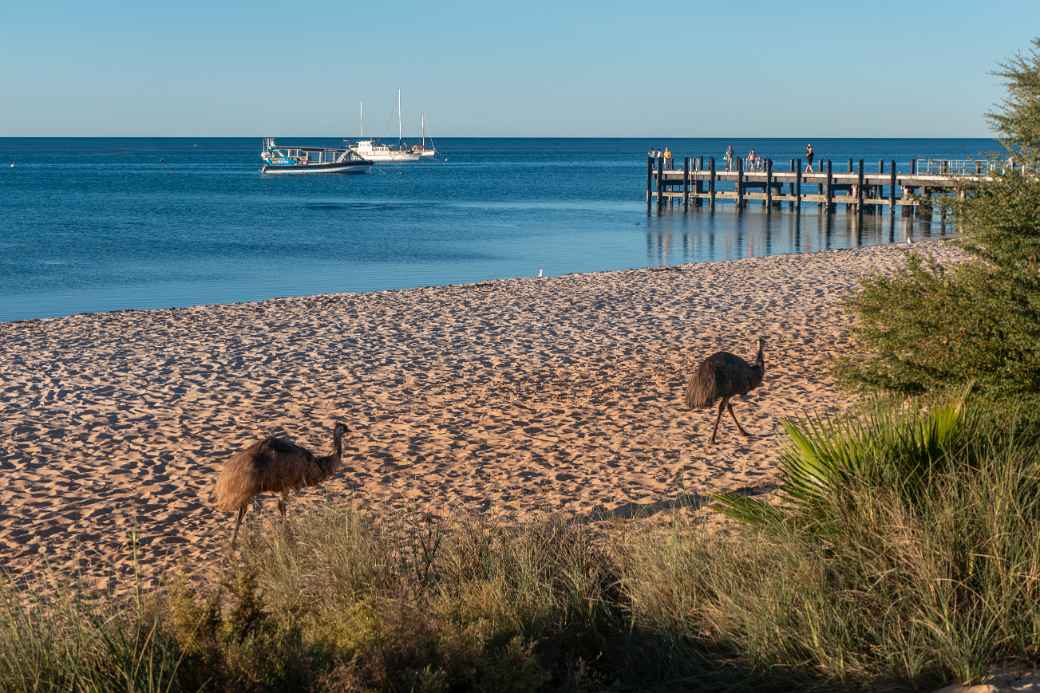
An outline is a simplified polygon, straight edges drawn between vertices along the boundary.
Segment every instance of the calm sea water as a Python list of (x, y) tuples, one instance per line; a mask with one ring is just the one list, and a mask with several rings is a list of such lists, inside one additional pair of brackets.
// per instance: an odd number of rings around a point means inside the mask
[[(377, 166), (367, 176), (260, 176), (257, 139), (0, 139), (0, 322), (120, 308), (168, 307), (342, 291), (366, 291), (536, 275), (540, 268), (550, 275), (835, 248), (903, 240), (907, 224), (900, 218), (890, 227), (887, 214), (867, 218), (860, 231), (840, 212), (830, 221), (812, 209), (799, 216), (786, 211), (768, 216), (755, 205), (740, 217), (726, 204), (713, 213), (645, 215), (645, 155), (649, 147), (668, 145), (678, 156), (721, 156), (728, 143), (742, 155), (751, 148), (781, 163), (802, 155), (805, 140), (439, 139), (440, 160)], [(983, 155), (999, 149), (993, 140), (840, 140), (815, 140), (817, 159), (895, 159), (905, 166), (914, 157), (959, 158)], [(915, 223), (915, 237), (941, 233), (938, 225)], [(284, 140), (337, 145), (339, 139)]]

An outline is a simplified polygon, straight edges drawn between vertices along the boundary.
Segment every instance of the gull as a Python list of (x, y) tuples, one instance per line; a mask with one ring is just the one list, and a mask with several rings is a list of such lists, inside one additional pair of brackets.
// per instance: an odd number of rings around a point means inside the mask
[(538, 273), (538, 278), (542, 278), (544, 277), (544, 273), (543, 268), (539, 268)]

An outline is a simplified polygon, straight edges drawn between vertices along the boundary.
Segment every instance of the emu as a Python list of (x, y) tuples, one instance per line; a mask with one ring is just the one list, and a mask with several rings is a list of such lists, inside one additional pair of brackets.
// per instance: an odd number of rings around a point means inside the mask
[(687, 406), (691, 408), (702, 408), (712, 406), (716, 400), (720, 400), (717, 416), (710, 443), (715, 444), (719, 425), (724, 409), (728, 410), (741, 433), (746, 436), (750, 435), (741, 425), (737, 419), (730, 401), (732, 397), (746, 394), (757, 387), (762, 383), (765, 370), (763, 350), (765, 339), (758, 337), (758, 351), (753, 365), (733, 354), (723, 351), (713, 354), (703, 361), (687, 380), (685, 393)]
[(281, 516), (285, 519), (289, 492), (298, 490), (303, 487), (316, 486), (336, 473), (340, 466), (342, 455), (342, 436), (348, 429), (343, 423), (336, 423), (333, 430), (334, 452), (330, 455), (318, 457), (285, 437), (270, 436), (238, 452), (225, 463), (214, 489), (215, 506), (224, 511), (239, 511), (231, 543), (231, 550), (235, 545), (239, 530), (249, 502), (262, 493), (281, 493), (278, 505)]

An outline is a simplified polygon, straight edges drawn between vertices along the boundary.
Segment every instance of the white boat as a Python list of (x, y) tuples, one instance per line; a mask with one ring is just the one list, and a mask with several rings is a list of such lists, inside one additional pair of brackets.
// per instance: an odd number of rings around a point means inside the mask
[(421, 158), (420, 154), (414, 152), (403, 143), (403, 129), (401, 113), (401, 92), (398, 88), (397, 95), (397, 111), (399, 130), (399, 141), (397, 147), (379, 143), (376, 139), (364, 139), (364, 113), (363, 102), (361, 106), (361, 125), (360, 138), (354, 143), (349, 145), (349, 149), (357, 155), (371, 162), (382, 163), (407, 162), (417, 161)]
[(350, 145), (350, 150), (354, 153), (370, 162), (377, 162), (382, 163), (419, 161), (420, 155), (409, 150), (392, 147), (370, 139), (356, 141)]
[(261, 173), (266, 174), (358, 173), (362, 173), (370, 169), (372, 162), (359, 156), (349, 148), (336, 148), (294, 145), (278, 145), (273, 138), (264, 138), (260, 157), (263, 162)]
[(432, 143), (432, 138), (428, 147), (425, 131), (425, 113), (420, 113), (420, 122), (421, 144), (413, 145), (411, 149), (412, 153), (417, 154), (421, 157), (436, 157), (437, 151)]

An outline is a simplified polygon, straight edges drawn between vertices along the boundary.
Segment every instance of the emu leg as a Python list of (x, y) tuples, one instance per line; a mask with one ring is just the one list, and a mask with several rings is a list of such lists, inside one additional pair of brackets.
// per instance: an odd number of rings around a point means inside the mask
[(735, 423), (742, 434), (746, 436), (752, 435), (744, 429), (739, 422), (736, 417), (733, 409), (731, 403), (727, 402), (727, 407)]
[(279, 510), (283, 523), (285, 522), (286, 518), (286, 512), (288, 499), (287, 494), (283, 493), (278, 503)]
[(716, 441), (717, 432), (719, 424), (726, 406), (727, 406), (729, 399), (724, 397), (720, 402), (718, 413), (714, 427), (711, 442), (713, 445)]
[(237, 518), (230, 547), (230, 551), (234, 549), (239, 531), (244, 515), (246, 511), (246, 506), (244, 505), (240, 507)]

